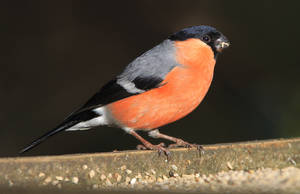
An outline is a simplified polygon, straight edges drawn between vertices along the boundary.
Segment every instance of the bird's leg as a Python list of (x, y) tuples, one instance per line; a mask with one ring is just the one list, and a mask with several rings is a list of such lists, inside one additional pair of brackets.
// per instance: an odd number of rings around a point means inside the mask
[(128, 133), (132, 135), (142, 143), (144, 145), (140, 145), (136, 147), (139, 149), (144, 149), (157, 150), (160, 156), (161, 153), (164, 153), (168, 158), (170, 154), (170, 153), (167, 149), (163, 147), (164, 145), (163, 143), (157, 144), (159, 145), (154, 145), (149, 142), (142, 137), (133, 130), (129, 130)]
[(182, 146), (185, 147), (190, 148), (194, 147), (198, 149), (199, 150), (203, 150), (203, 147), (200, 145), (196, 144), (192, 144), (185, 141), (181, 139), (173, 137), (160, 133), (158, 129), (156, 129), (151, 131), (147, 134), (151, 137), (156, 138), (161, 138), (166, 139), (170, 141), (175, 142), (175, 144), (170, 144), (168, 147), (170, 148)]

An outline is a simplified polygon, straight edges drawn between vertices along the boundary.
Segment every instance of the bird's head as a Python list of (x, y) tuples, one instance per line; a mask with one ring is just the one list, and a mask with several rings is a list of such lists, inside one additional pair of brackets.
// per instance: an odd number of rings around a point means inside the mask
[(216, 58), (219, 53), (224, 49), (228, 47), (229, 47), (230, 43), (228, 39), (220, 32), (218, 31), (214, 28), (209, 26), (202, 25), (200, 26), (195, 26), (183, 29), (178, 32), (174, 33), (168, 38), (173, 41), (185, 41), (191, 39), (198, 39), (200, 40), (209, 46), (210, 46), (214, 54), (215, 58)]

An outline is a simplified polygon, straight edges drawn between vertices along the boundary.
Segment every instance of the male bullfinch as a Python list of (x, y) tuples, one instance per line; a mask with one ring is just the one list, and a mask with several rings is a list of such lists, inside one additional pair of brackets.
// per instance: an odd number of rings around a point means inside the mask
[(168, 155), (169, 152), (162, 144), (154, 145), (142, 138), (136, 131), (141, 130), (148, 131), (149, 136), (156, 138), (162, 138), (175, 142), (172, 145), (191, 147), (197, 146), (176, 138), (160, 133), (157, 128), (180, 119), (188, 114), (198, 106), (206, 94), (210, 86), (213, 76), (214, 68), (218, 54), (225, 48), (229, 46), (229, 41), (223, 34), (212, 27), (203, 25), (186, 28), (170, 36), (160, 44), (138, 57), (129, 64), (122, 73), (113, 79), (105, 85), (80, 108), (71, 114), (59, 125), (55, 128), (31, 143), (28, 147), (24, 148), (21, 153), (25, 152), (36, 146), (49, 137), (61, 131), (66, 131), (85, 130), (104, 125), (118, 127), (137, 138), (143, 144), (140, 148), (155, 150), (162, 152)]

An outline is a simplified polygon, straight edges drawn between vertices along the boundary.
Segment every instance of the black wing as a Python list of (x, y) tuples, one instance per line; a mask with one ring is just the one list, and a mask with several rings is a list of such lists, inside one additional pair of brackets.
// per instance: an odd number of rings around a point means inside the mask
[(121, 99), (134, 95), (138, 94), (136, 93), (130, 93), (125, 90), (122, 86), (117, 83), (117, 79), (113, 79), (115, 80), (112, 80), (102, 87), (99, 92), (98, 92), (93, 96), (83, 105), (79, 111), (84, 109), (88, 109), (99, 106), (102, 106)]
[[(102, 87), (100, 91), (98, 92), (87, 101), (79, 110), (75, 111), (72, 115), (83, 111), (93, 109), (93, 108), (103, 106), (122, 99), (135, 95), (139, 94), (142, 92), (138, 92), (132, 93), (126, 90), (123, 86), (118, 83), (117, 84), (117, 79), (113, 79), (115, 80), (112, 80)], [(153, 89), (161, 86), (162, 80), (163, 82), (162, 78), (154, 77), (136, 77), (133, 81), (134, 84), (137, 89), (145, 91)]]
[(142, 93), (161, 86), (165, 77), (174, 67), (179, 66), (175, 58), (175, 49), (172, 41), (166, 40), (137, 58), (126, 67), (123, 73), (113, 80), (109, 82), (80, 108), (71, 114), (58, 126), (54, 129), (39, 138), (20, 152), (25, 152), (36, 146), (49, 137), (60, 132), (68, 129), (77, 124), (94, 118), (100, 116), (100, 115), (92, 110), (95, 108), (100, 107), (125, 98)]

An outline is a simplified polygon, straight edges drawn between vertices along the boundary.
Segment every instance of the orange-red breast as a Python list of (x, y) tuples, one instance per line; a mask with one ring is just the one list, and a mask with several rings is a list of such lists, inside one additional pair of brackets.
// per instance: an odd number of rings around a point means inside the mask
[(182, 30), (174, 34), (155, 47), (138, 57), (128, 65), (122, 73), (102, 87), (91, 99), (78, 110), (74, 112), (69, 116), (57, 127), (33, 142), (20, 152), (27, 151), (40, 143), (49, 137), (61, 131), (85, 130), (102, 125), (116, 126), (133, 135), (143, 143), (142, 148), (152, 149), (156, 149), (168, 154), (168, 150), (161, 145), (154, 145), (144, 139), (135, 132), (138, 130), (145, 130), (149, 131), (149, 135), (156, 138), (164, 138), (175, 142), (176, 145), (187, 146), (195, 146), (180, 139), (168, 136), (159, 132), (157, 128), (177, 120), (185, 116), (195, 109), (203, 99), (209, 89), (213, 76), (215, 63), (218, 55), (223, 49), (229, 46), (229, 42), (225, 36), (214, 28), (209, 26), (193, 26)]

